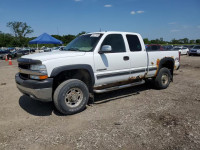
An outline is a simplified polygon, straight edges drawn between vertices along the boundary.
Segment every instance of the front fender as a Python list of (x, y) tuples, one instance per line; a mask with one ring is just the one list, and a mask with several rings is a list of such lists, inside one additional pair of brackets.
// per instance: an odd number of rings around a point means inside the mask
[(90, 65), (82, 64), (78, 64), (74, 65), (69, 65), (57, 67), (52, 70), (50, 77), (53, 78), (59, 74), (64, 71), (71, 70), (79, 69), (83, 69), (88, 71), (91, 77), (92, 82), (93, 86), (95, 82), (94, 73), (92, 67)]

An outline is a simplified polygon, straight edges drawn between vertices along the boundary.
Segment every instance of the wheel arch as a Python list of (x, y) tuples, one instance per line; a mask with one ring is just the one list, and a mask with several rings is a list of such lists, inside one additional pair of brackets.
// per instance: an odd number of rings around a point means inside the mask
[(175, 61), (174, 60), (172, 57), (166, 57), (162, 59), (161, 59), (159, 63), (159, 67), (158, 70), (159, 72), (161, 68), (165, 68), (164, 67), (169, 69), (171, 74), (171, 79), (173, 82), (173, 74)]
[(91, 66), (89, 65), (79, 64), (81, 65), (70, 65), (58, 67), (53, 69), (52, 73), (51, 73), (50, 77), (54, 79), (53, 90), (57, 89), (55, 88), (61, 83), (56, 83), (59, 82), (57, 81), (62, 82), (68, 79), (78, 79), (84, 82), (88, 87), (90, 92), (92, 92), (92, 91), (95, 81), (93, 70)]

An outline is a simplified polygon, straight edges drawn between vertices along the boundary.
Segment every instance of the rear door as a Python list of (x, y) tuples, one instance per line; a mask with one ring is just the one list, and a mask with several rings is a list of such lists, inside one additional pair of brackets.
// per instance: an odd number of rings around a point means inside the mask
[(103, 45), (109, 45), (112, 47), (112, 51), (108, 53), (99, 54), (98, 52), (94, 53), (95, 70), (96, 72), (95, 73), (96, 81), (95, 86), (105, 84), (114, 83), (122, 81), (128, 80), (130, 76), (130, 61), (129, 54), (126, 50), (124, 39), (122, 35), (123, 34), (110, 34), (106, 36), (104, 40), (103, 40), (99, 49), (100, 50)]
[(143, 48), (140, 42), (139, 37), (136, 35), (127, 34), (126, 37), (129, 47), (130, 53), (130, 57), (131, 63), (130, 61), (131, 69), (131, 73), (130, 77), (133, 78), (139, 77), (143, 77), (147, 69), (147, 54), (144, 47)]

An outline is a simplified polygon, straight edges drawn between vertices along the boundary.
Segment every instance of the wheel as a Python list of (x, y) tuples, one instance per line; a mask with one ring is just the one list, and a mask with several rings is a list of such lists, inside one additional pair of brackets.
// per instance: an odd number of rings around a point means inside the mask
[(89, 96), (89, 91), (85, 83), (79, 80), (75, 79), (72, 79), (65, 81), (59, 85), (56, 89), (54, 93), (54, 101), (53, 99), (56, 108), (57, 108), (58, 111), (66, 115), (74, 114), (79, 112), (83, 110), (88, 102)]
[(156, 77), (154, 83), (155, 81), (155, 85), (157, 89), (165, 89), (169, 86), (171, 79), (171, 74), (168, 68), (161, 68), (157, 76)]

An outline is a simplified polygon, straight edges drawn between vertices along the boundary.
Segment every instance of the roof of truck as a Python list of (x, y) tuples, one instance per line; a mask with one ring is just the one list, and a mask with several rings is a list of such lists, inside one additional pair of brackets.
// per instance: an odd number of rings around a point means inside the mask
[(137, 34), (139, 33), (129, 32), (115, 31), (103, 31), (101, 32), (97, 32), (85, 33), (88, 34), (99, 34), (112, 33), (117, 33), (120, 34), (118, 33), (123, 34)]

